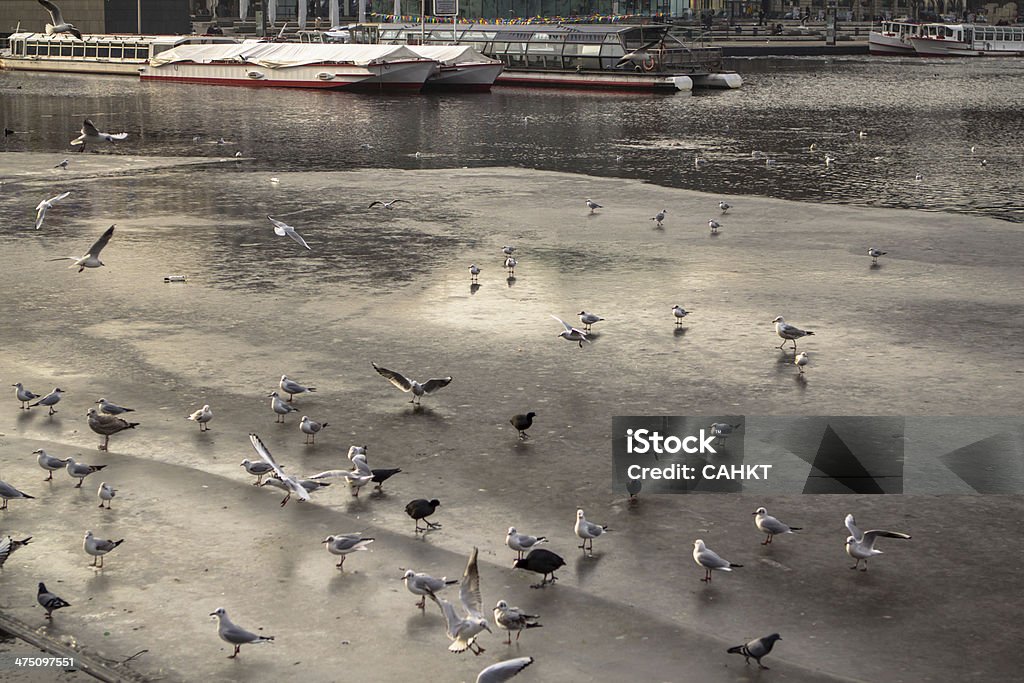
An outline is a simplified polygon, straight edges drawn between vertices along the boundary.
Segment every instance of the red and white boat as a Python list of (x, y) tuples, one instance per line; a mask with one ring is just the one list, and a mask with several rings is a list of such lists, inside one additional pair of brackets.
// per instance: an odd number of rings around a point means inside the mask
[(927, 24), (922, 27), (922, 34), (909, 39), (918, 55), (932, 57), (1017, 57), (1024, 56), (1024, 26), (995, 26), (971, 24)]
[(905, 21), (882, 21), (878, 30), (870, 30), (868, 40), (870, 54), (878, 56), (918, 56), (910, 40), (913, 37), (921, 35), (922, 24)]
[(420, 56), (405, 46), (335, 44), (327, 45), (247, 42), (235, 45), (206, 45), (184, 46), (163, 52), (152, 59), (140, 72), (142, 80), (257, 87), (278, 87), (359, 90), (420, 90), (429, 76), (437, 69), (436, 61)]

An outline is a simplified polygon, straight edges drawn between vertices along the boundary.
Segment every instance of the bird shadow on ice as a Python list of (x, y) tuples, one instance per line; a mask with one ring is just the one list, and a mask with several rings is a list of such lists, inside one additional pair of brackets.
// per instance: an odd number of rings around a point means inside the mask
[(512, 276), (508, 276), (510, 277), (507, 277), (506, 281), (508, 288), (512, 288), (516, 282), (516, 277)]
[(328, 589), (331, 594), (359, 594), (366, 589), (366, 578), (362, 572), (349, 570), (343, 571), (335, 567), (333, 570), (335, 575), (331, 579), (328, 584)]
[(470, 295), (474, 295), (477, 293), (481, 286), (479, 283), (471, 283), (470, 286)]
[(103, 591), (107, 590), (110, 582), (105, 574), (104, 568), (96, 568), (89, 566), (93, 571), (93, 575), (85, 581), (87, 592), (91, 595), (96, 595)]
[(576, 561), (576, 573), (578, 585), (582, 587), (584, 583), (597, 568), (600, 560), (604, 554), (599, 552), (591, 554), (581, 552)]
[(25, 410), (20, 412), (16, 421), (19, 426), (33, 418), (33, 413), (29, 410)]
[(442, 628), (436, 620), (437, 614), (427, 614), (432, 607), (436, 611), (436, 606), (431, 605), (428, 600), (427, 609), (421, 610), (417, 608), (414, 615), (410, 615), (406, 621), (406, 633), (411, 634), (417, 634), (437, 631)]
[(881, 264), (877, 263), (873, 263), (869, 265), (869, 270), (871, 271), (880, 270), (881, 268)]
[(688, 331), (688, 327), (684, 326), (676, 326), (674, 330), (673, 335), (676, 339), (682, 339)]
[(794, 380), (799, 389), (803, 390), (807, 388), (807, 381), (805, 373), (798, 373), (794, 378)]

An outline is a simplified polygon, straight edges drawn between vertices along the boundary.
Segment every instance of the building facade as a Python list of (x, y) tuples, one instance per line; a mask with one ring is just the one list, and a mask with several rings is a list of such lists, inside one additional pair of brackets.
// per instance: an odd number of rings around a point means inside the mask
[[(138, 8), (141, 7), (141, 32), (151, 34), (181, 34), (191, 32), (191, 26), (189, 0), (57, 0), (63, 17), (84, 33), (139, 33), (139, 17)], [(50, 23), (49, 14), (36, 0), (2, 0), (0, 4), (0, 34), (7, 35), (16, 31), (43, 32), (46, 24)]]

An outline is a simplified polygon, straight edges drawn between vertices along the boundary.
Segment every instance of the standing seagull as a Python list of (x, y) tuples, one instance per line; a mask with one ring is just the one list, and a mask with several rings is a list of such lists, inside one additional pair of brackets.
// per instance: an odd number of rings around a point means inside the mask
[(119, 415), (128, 412), (134, 412), (134, 409), (125, 407), (108, 402), (105, 398), (99, 398), (96, 402), (100, 407), (100, 412), (101, 412), (107, 415)]
[(516, 642), (524, 629), (542, 627), (542, 625), (532, 620), (539, 619), (539, 615), (528, 615), (517, 607), (510, 607), (505, 600), (500, 600), (492, 611), (495, 624), (508, 632), (508, 638), (506, 644), (511, 645), (511, 631), (517, 631)]
[(872, 264), (877, 264), (877, 261), (880, 256), (887, 254), (888, 253), (873, 247), (868, 249), (868, 255), (872, 257)]
[(283, 392), (289, 394), (288, 402), (292, 402), (294, 394), (296, 394), (316, 392), (316, 387), (306, 387), (288, 378), (287, 375), (282, 375), (279, 386)]
[(52, 261), (65, 260), (71, 260), (75, 262), (69, 268), (78, 268), (79, 274), (86, 268), (96, 268), (106, 265), (99, 258), (99, 254), (109, 241), (114, 231), (115, 225), (111, 225), (89, 249), (87, 253), (80, 257), (62, 257), (48, 260)]
[(81, 145), (80, 152), (84, 152), (87, 142), (98, 142), (102, 140), (109, 142), (113, 142), (123, 140), (128, 137), (128, 133), (124, 132), (113, 134), (100, 132), (89, 119), (85, 119), (82, 126), (80, 136), (69, 143), (73, 146)]
[(54, 407), (61, 399), (64, 392), (58, 387), (51, 392), (34, 403), (30, 404), (29, 408), (40, 406), (46, 406), (49, 410), (48, 415), (51, 416), (57, 412)]
[(61, 459), (50, 455), (43, 449), (38, 449), (32, 453), (37, 455), (37, 462), (41, 468), (48, 471), (50, 475), (43, 481), (52, 481), (53, 477), (53, 472), (60, 469), (64, 469), (69, 459)]
[(448, 385), (453, 380), (452, 376), (441, 378), (432, 378), (421, 384), (414, 380), (412, 380), (397, 372), (386, 369), (373, 362), (371, 364), (378, 373), (394, 385), (405, 393), (412, 392), (414, 398), (409, 401), (418, 404), (424, 394), (429, 394)]
[(305, 415), (301, 417), (300, 426), (300, 431), (306, 434), (305, 443), (308, 445), (314, 445), (316, 434), (318, 433), (323, 429), (329, 426), (328, 422), (321, 423), (311, 420)]
[(272, 472), (273, 468), (269, 463), (263, 462), (254, 462), (247, 459), (244, 459), (241, 464), (248, 473), (257, 477), (257, 481), (252, 485), (256, 486), (260, 486), (262, 482), (263, 477)]
[(300, 409), (294, 406), (290, 405), (285, 401), (281, 400), (279, 395), (276, 391), (269, 394), (268, 397), (272, 397), (271, 406), (272, 410), (277, 414), (276, 423), (283, 423), (285, 416), (292, 412), (299, 412)]
[(474, 282), (478, 280), (478, 277), (481, 271), (479, 267), (472, 263), (469, 267), (471, 274), (471, 280)]
[(518, 432), (518, 438), (521, 440), (525, 440), (529, 438), (526, 432), (532, 425), (536, 413), (531, 411), (525, 414), (517, 414), (510, 419), (510, 423)]
[(663, 220), (664, 220), (667, 214), (667, 209), (663, 209), (658, 212), (655, 216), (650, 219), (656, 222), (656, 227), (662, 227)]
[(46, 0), (38, 0), (39, 4), (43, 6), (48, 12), (51, 18), (52, 24), (46, 24), (45, 31), (46, 35), (51, 35), (61, 33), (70, 33), (78, 39), (82, 41), (82, 34), (74, 25), (65, 21), (62, 16), (60, 8), (53, 3)]
[(713, 219), (708, 220), (708, 225), (712, 234), (717, 234), (720, 227), (721, 227), (719, 222)]
[(504, 683), (514, 677), (520, 672), (534, 662), (534, 657), (521, 657), (502, 661), (491, 665), (481, 671), (476, 679), (476, 683)]
[(14, 551), (30, 542), (32, 538), (31, 536), (19, 541), (14, 539), (10, 535), (5, 538), (0, 538), (0, 569), (2, 569), (3, 565)]
[(861, 571), (867, 571), (867, 560), (871, 557), (882, 554), (882, 551), (874, 549), (874, 544), (878, 537), (883, 537), (905, 539), (911, 539), (910, 535), (902, 533), (882, 530), (861, 531), (856, 525), (853, 514), (848, 514), (845, 519), (845, 523), (851, 535), (846, 539), (846, 553), (856, 560), (856, 564), (850, 568), (856, 570), (863, 559), (865, 566)]
[(104, 443), (99, 445), (99, 450), (108, 450), (109, 440), (110, 436), (126, 429), (134, 429), (140, 423), (133, 423), (116, 416), (108, 415), (104, 415), (97, 412), (95, 408), (90, 408), (87, 413), (89, 426), (92, 431), (105, 437)]
[[(83, 547), (86, 553), (94, 557), (92, 565), (102, 569), (103, 566), (103, 556), (113, 550), (125, 541), (122, 539), (115, 541), (95, 538), (92, 531), (87, 531), (85, 535)], [(97, 559), (99, 563), (97, 566)]]
[(575, 534), (584, 541), (579, 547), (586, 552), (589, 550), (592, 556), (592, 547), (593, 539), (602, 535), (609, 528), (605, 525), (601, 525), (595, 524), (586, 520), (582, 509), (578, 509), (576, 515), (576, 520), (574, 528)]
[(724, 215), (727, 211), (731, 208), (731, 205), (724, 201), (720, 201), (718, 205), (719, 208)]
[(311, 250), (311, 249), (302, 236), (291, 226), (275, 219), (268, 215), (268, 218), (274, 226), (274, 232), (279, 236), (288, 236), (307, 250)]
[(415, 595), (421, 596), (421, 600), (414, 604), (421, 609), (425, 609), (425, 600), (427, 595), (434, 595), (449, 586), (459, 584), (459, 580), (448, 580), (445, 576), (439, 579), (423, 573), (417, 573), (410, 569), (404, 572), (403, 578), (406, 588)]
[(589, 332), (593, 324), (605, 320), (604, 318), (600, 317), (595, 314), (584, 311), (579, 312), (580, 321), (584, 324), (584, 331)]
[(561, 323), (565, 329), (556, 336), (558, 336), (572, 342), (577, 342), (582, 350), (584, 341), (591, 343), (587, 336), (587, 332), (574, 327), (564, 321), (556, 316), (552, 315), (550, 316)]
[(492, 631), (482, 613), (482, 604), (477, 561), (478, 549), (474, 547), (467, 564), (460, 586), (460, 601), (467, 616), (458, 617), (453, 606), (450, 602), (431, 593), (428, 594), (440, 608), (446, 619), (448, 637), (453, 641), (448, 649), (452, 652), (460, 653), (468, 649), (477, 656), (486, 650), (475, 643), (475, 638), (483, 630)]
[(778, 316), (773, 321), (777, 335), (783, 339), (783, 344), (777, 348), (784, 349), (786, 341), (792, 341), (794, 352), (796, 349), (796, 340), (805, 336), (815, 335), (813, 331), (803, 330), (787, 323), (782, 316)]
[(110, 502), (115, 496), (117, 490), (105, 482), (102, 482), (98, 490), (97, 494), (101, 501), (98, 507), (110, 509)]
[(19, 407), (23, 410), (28, 408), (27, 404), (40, 396), (23, 387), (22, 383), (18, 383), (11, 385), (16, 387), (16, 398), (23, 404)]
[(794, 363), (798, 368), (799, 374), (804, 374), (804, 368), (809, 362), (809, 356), (808, 352), (802, 352), (794, 358)]
[(208, 424), (213, 418), (213, 413), (209, 405), (204, 405), (203, 407), (195, 411), (184, 419), (193, 421), (199, 424), (200, 432), (209, 430)]
[(52, 619), (52, 612), (61, 608), (71, 606), (69, 603), (47, 590), (43, 582), (38, 583), (37, 602), (47, 611), (45, 619)]
[(598, 209), (603, 208), (603, 206), (595, 202), (588, 197), (585, 201), (586, 201), (586, 205), (590, 210), (591, 214), (595, 213), (595, 210)]
[(61, 169), (66, 171), (68, 167), (69, 161), (68, 159), (63, 159), (61, 162), (54, 166), (54, 168), (61, 168)]
[(81, 488), (86, 476), (104, 469), (107, 465), (92, 465), (76, 462), (73, 457), (69, 457), (65, 467), (67, 472), (70, 477), (78, 479), (78, 483), (74, 488)]
[(761, 663), (760, 659), (770, 653), (776, 640), (781, 640), (781, 636), (777, 633), (774, 633), (751, 641), (745, 644), (729, 648), (726, 653), (742, 654), (745, 658), (747, 664), (749, 664), (749, 658), (753, 657), (761, 669), (769, 669)]
[(251, 444), (266, 464), (267, 463), (272, 468), (277, 480), (288, 490), (288, 494), (280, 504), (282, 507), (287, 504), (292, 494), (297, 495), (301, 501), (308, 501), (310, 497), (308, 492), (299, 481), (285, 474), (282, 469), (276, 462), (269, 451), (255, 433), (249, 434)]
[(519, 534), (515, 527), (509, 527), (506, 538), (506, 546), (518, 553), (517, 559), (522, 559), (524, 552), (532, 550), (538, 545), (547, 541), (547, 538), (543, 536), (536, 537), (524, 534)]
[(40, 201), (36, 208), (36, 215), (35, 228), (37, 231), (41, 227), (47, 211), (52, 208), (55, 203), (68, 197), (71, 193), (70, 190), (50, 198)]
[(504, 267), (507, 269), (509, 277), (514, 277), (514, 272), (516, 265), (517, 267), (518, 261), (514, 257), (508, 256), (504, 262)]
[(783, 523), (775, 517), (768, 515), (765, 507), (759, 507), (756, 511), (752, 513), (755, 517), (755, 524), (757, 529), (763, 533), (767, 534), (767, 539), (760, 544), (765, 545), (771, 544), (775, 535), (792, 533), (797, 530), (801, 530), (801, 527), (792, 527)]
[(711, 574), (712, 570), (730, 571), (734, 568), (742, 567), (743, 565), (732, 563), (720, 557), (714, 552), (706, 547), (703, 540), (697, 539), (694, 543), (693, 557), (695, 562), (700, 566), (705, 569), (705, 577), (700, 581), (707, 582), (711, 582)]
[(672, 309), (673, 317), (674, 315), (676, 325), (680, 325), (683, 324), (683, 318), (689, 315), (689, 311), (678, 305), (675, 305)]
[(216, 616), (219, 620), (218, 634), (220, 638), (234, 647), (234, 653), (227, 658), (234, 658), (238, 656), (241, 645), (245, 644), (270, 642), (274, 640), (274, 636), (263, 636), (247, 631), (236, 625), (230, 620), (224, 608), (219, 607), (209, 616)]
[(365, 550), (370, 543), (374, 542), (375, 538), (364, 538), (358, 533), (353, 534), (348, 534), (330, 535), (321, 542), (326, 545), (327, 549), (330, 553), (342, 557), (336, 566), (342, 570), (347, 554), (361, 550)]
[(8, 501), (15, 499), (34, 499), (34, 497), (22, 492), (6, 482), (0, 480), (0, 496), (3, 500), (0, 510), (6, 510), (8, 507)]

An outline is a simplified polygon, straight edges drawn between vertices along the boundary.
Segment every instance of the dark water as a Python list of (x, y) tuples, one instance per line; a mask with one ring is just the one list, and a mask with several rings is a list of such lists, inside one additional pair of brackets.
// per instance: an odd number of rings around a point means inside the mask
[[(266, 170), (332, 170), (366, 167), (423, 168), (513, 166), (642, 179), (657, 184), (723, 193), (758, 194), (782, 198), (985, 214), (1017, 222), (1024, 221), (1024, 203), (1020, 195), (1024, 157), (1024, 60), (937, 60), (857, 58), (737, 60), (731, 65), (743, 74), (746, 85), (738, 91), (698, 91), (694, 96), (591, 93), (499, 88), (488, 94), (390, 96), (139, 83), (131, 78), (0, 73), (0, 104), (4, 124), (25, 134), (13, 136), (6, 148), (66, 154), (83, 116), (91, 116), (103, 130), (129, 131), (130, 141), (102, 150), (106, 153), (230, 156), (238, 149)], [(751, 158), (753, 150), (765, 151), (775, 165)], [(831, 169), (824, 164), (825, 153), (837, 158)], [(220, 136), (233, 143), (223, 147), (212, 143)]]

